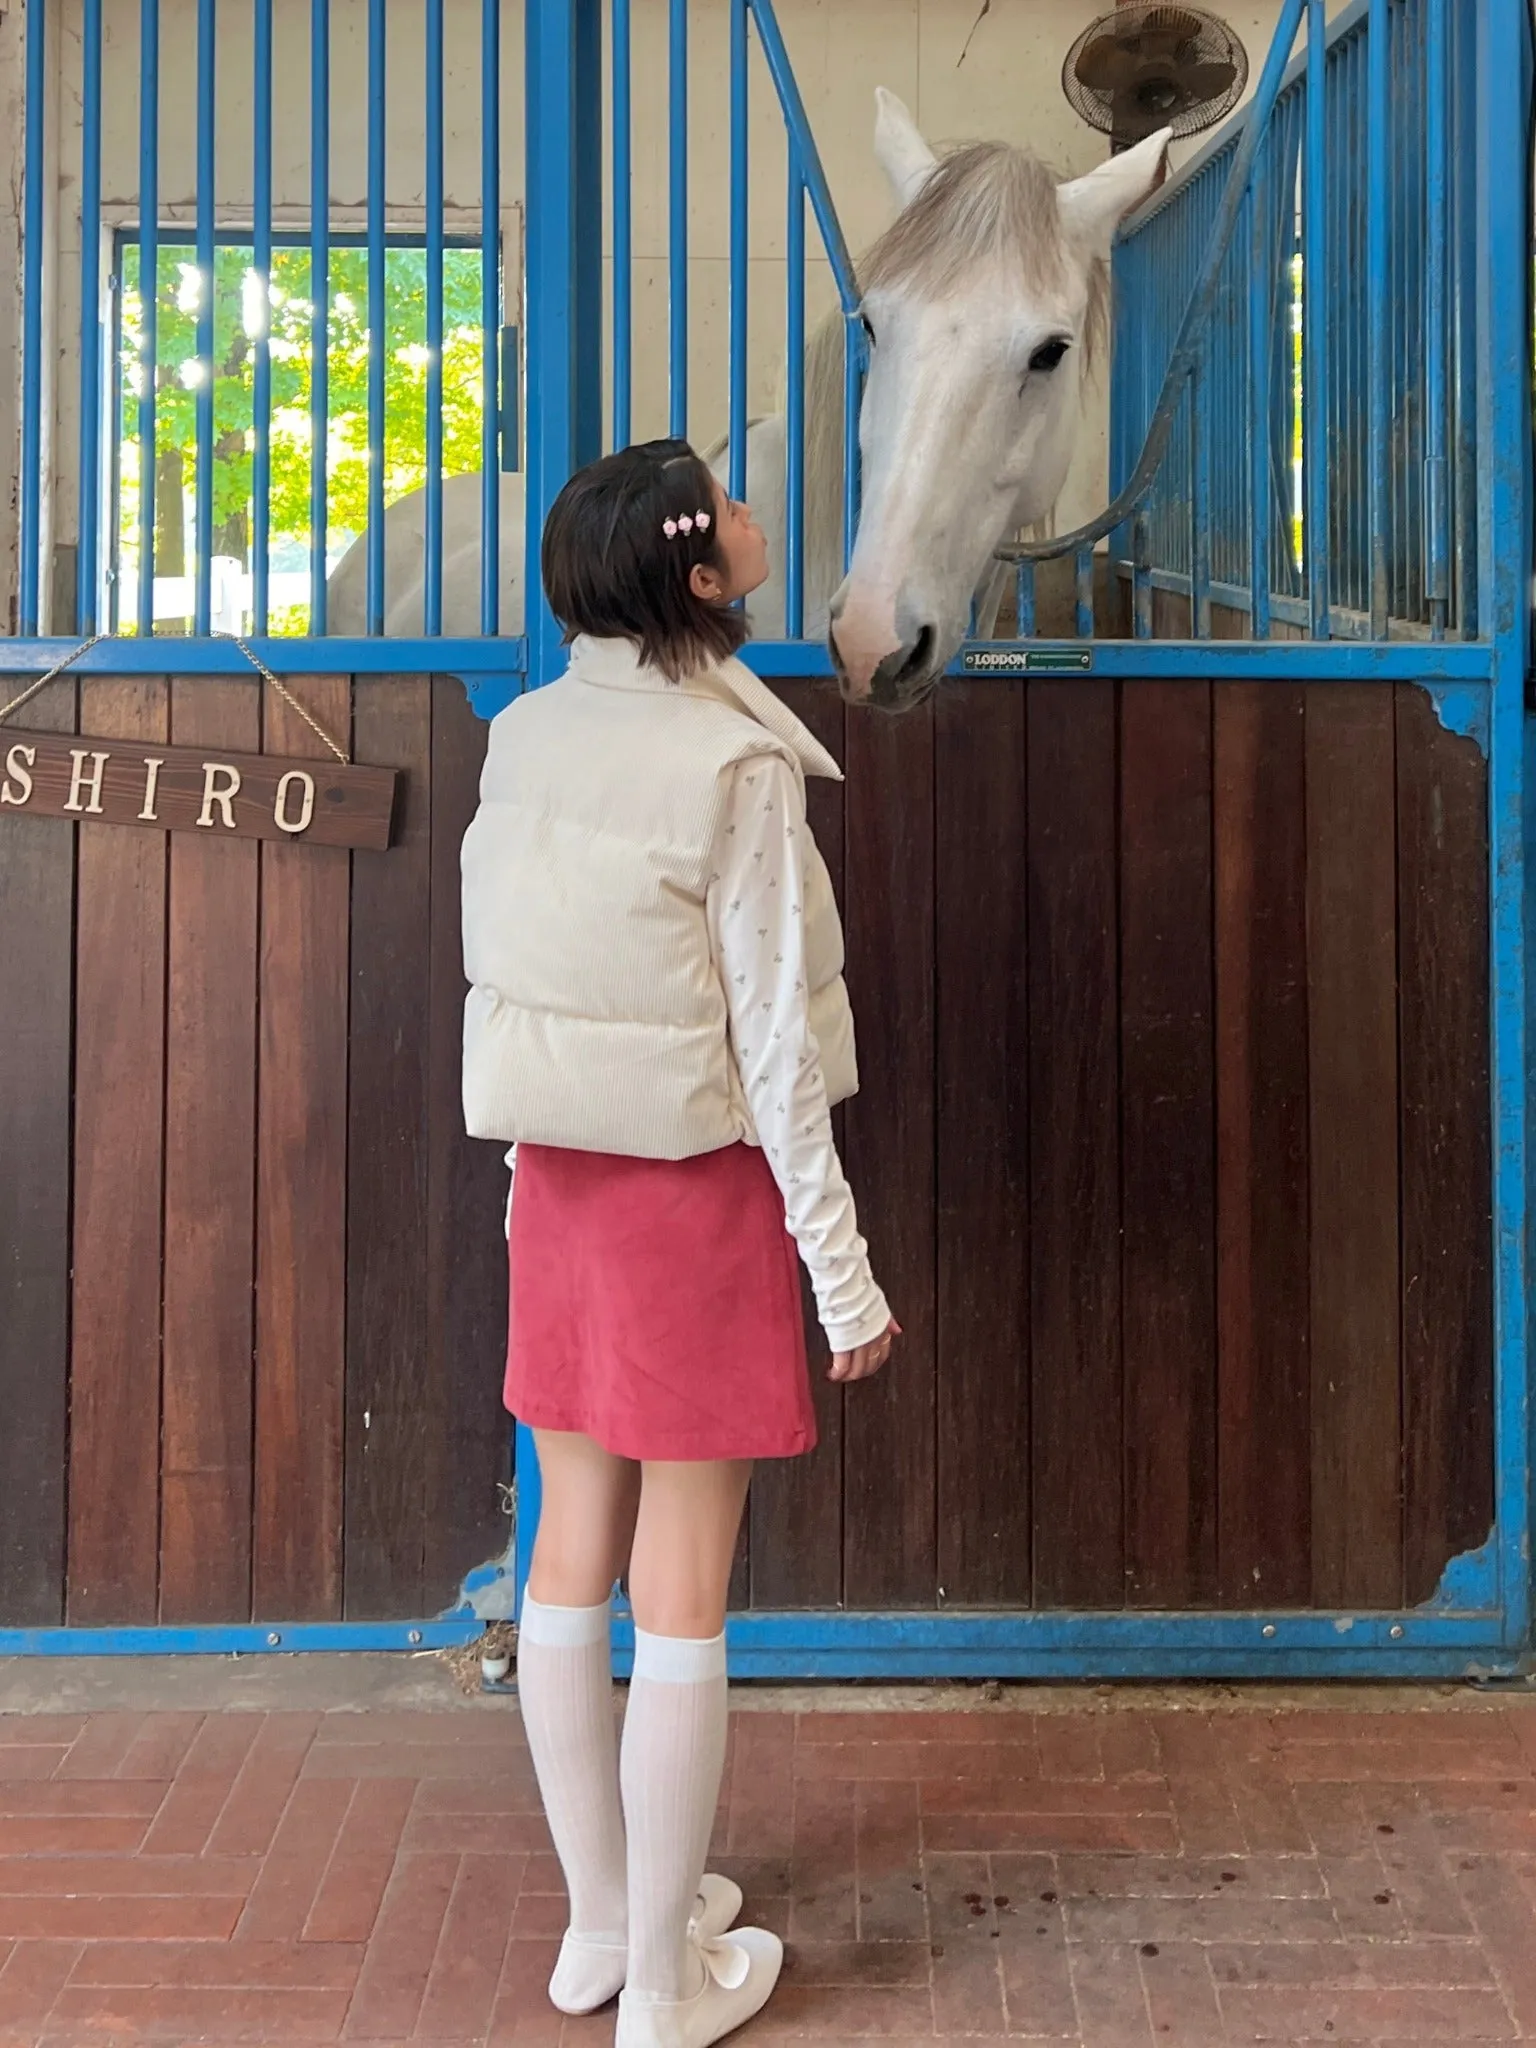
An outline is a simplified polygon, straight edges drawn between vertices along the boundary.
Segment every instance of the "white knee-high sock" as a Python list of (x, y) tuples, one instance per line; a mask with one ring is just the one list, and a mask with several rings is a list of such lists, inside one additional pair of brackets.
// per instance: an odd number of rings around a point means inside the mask
[(622, 1946), (626, 1939), (626, 1847), (620, 1796), (610, 1654), (610, 1603), (580, 1609), (545, 1606), (525, 1596), (518, 1640), (517, 1677), (520, 1706), (547, 1818), (569, 1894), (571, 1933), (591, 1941)]
[(629, 1996), (666, 2003), (691, 1997), (700, 1989), (699, 1967), (689, 1948), (688, 1928), (706, 1861), (726, 1753), (727, 1689), (724, 1635), (703, 1641), (653, 1636), (637, 1628), (634, 1664), (621, 1750), (621, 1783), (628, 1848), (629, 1943), (627, 1989)]

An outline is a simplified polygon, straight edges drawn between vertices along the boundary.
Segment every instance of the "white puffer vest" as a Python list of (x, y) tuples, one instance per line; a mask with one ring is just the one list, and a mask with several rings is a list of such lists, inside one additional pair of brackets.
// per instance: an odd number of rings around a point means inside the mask
[[(726, 1003), (706, 918), (706, 896), (728, 769), (746, 759), (777, 754), (797, 775), (842, 779), (828, 752), (740, 661), (675, 684), (641, 663), (630, 642), (581, 638), (574, 643), (566, 676), (515, 701), (493, 721), (475, 816), (461, 848), (464, 968), (471, 985), (465, 1012), (462, 1099), (470, 1136), (662, 1159), (683, 1159), (756, 1138), (729, 1043)], [(843, 979), (844, 940), (827, 869), (808, 832), (805, 923), (811, 1022), (833, 1104), (857, 1090), (853, 1024)]]

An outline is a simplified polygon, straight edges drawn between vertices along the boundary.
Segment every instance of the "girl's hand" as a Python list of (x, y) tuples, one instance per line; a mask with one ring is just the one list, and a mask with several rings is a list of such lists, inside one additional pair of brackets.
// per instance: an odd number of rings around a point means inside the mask
[(834, 1355), (829, 1376), (832, 1381), (840, 1383), (859, 1381), (873, 1376), (888, 1362), (894, 1339), (903, 1333), (893, 1316), (881, 1337), (849, 1352), (839, 1352)]

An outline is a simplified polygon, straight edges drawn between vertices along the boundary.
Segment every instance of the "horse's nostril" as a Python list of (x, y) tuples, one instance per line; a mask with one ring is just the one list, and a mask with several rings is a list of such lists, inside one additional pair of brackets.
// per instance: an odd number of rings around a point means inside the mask
[(926, 680), (931, 665), (935, 641), (934, 628), (925, 624), (920, 630), (911, 650), (901, 667), (896, 679), (898, 687)]

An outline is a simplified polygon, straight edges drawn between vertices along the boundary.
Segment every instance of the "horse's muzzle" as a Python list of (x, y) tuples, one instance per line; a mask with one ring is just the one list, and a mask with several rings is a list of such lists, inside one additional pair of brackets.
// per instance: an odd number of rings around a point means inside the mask
[(907, 711), (924, 700), (936, 681), (942, 664), (936, 661), (937, 630), (930, 622), (922, 625), (911, 640), (887, 653), (870, 669), (859, 670), (845, 661), (838, 644), (835, 621), (829, 635), (829, 649), (845, 702), (865, 706), (892, 713)]

